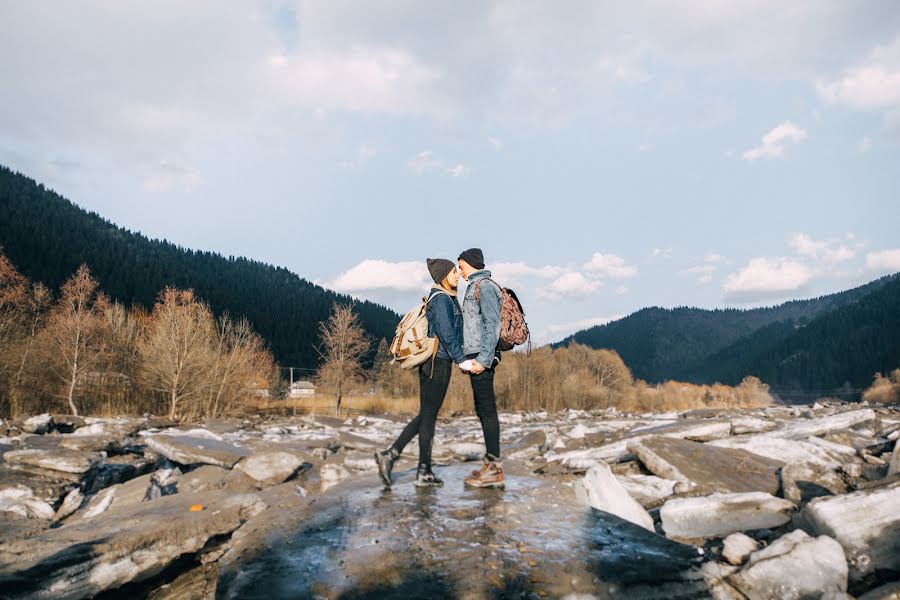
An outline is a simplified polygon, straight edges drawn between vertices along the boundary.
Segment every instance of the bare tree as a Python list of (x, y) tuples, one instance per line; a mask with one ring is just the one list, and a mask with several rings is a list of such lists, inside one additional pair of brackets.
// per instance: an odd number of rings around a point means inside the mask
[(169, 417), (175, 419), (178, 414), (180, 404), (189, 399), (199, 400), (209, 384), (212, 361), (212, 341), (215, 334), (215, 323), (210, 308), (195, 297), (192, 290), (183, 291), (168, 287), (160, 295), (152, 311), (147, 332), (138, 343), (138, 353), (140, 360), (139, 380), (149, 389), (165, 393), (169, 403)]
[(12, 375), (9, 387), (10, 403), (10, 411), (13, 416), (18, 415), (24, 409), (23, 402), (25, 381), (34, 353), (35, 343), (47, 316), (47, 312), (52, 299), (49, 289), (42, 284), (38, 283), (30, 287), (25, 311), (24, 334), (17, 344), (10, 346), (15, 358), (15, 371)]
[(61, 397), (67, 401), (72, 414), (79, 415), (75, 398), (77, 387), (83, 380), (85, 375), (95, 367), (99, 358), (98, 343), (103, 324), (101, 316), (102, 312), (108, 304), (106, 297), (98, 290), (98, 283), (92, 276), (87, 266), (83, 264), (69, 280), (62, 286), (60, 300), (51, 310), (45, 331), (47, 335), (54, 365), (53, 370), (62, 384)]
[(217, 416), (227, 411), (256, 388), (257, 379), (266, 380), (270, 377), (275, 364), (265, 347), (263, 339), (253, 331), (251, 324), (245, 317), (235, 322), (226, 314), (222, 314), (217, 322), (213, 364), (211, 371), (212, 381), (203, 412), (208, 416)]
[(335, 413), (339, 415), (344, 384), (351, 379), (362, 375), (361, 357), (370, 349), (370, 342), (361, 326), (351, 306), (342, 306), (335, 304), (328, 320), (320, 324), (320, 334), (321, 344), (319, 353), (323, 361), (317, 375), (319, 381), (335, 391)]

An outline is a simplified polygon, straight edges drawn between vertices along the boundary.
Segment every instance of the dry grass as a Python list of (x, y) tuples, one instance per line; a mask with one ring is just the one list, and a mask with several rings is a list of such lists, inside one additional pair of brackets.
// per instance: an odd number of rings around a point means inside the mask
[(895, 404), (900, 403), (900, 369), (895, 369), (887, 376), (882, 376), (879, 372), (875, 377), (873, 383), (863, 394), (862, 399), (870, 403), (889, 404)]

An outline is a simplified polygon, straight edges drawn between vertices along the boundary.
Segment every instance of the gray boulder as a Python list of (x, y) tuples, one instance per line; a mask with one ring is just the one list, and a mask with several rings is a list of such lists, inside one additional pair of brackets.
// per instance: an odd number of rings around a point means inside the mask
[(857, 582), (875, 571), (900, 572), (900, 482), (894, 482), (883, 487), (857, 491), (846, 495), (814, 499), (798, 515), (797, 524), (811, 535), (827, 535), (837, 540), (845, 550), (850, 567), (850, 579)]
[(724, 540), (723, 555), (727, 562), (733, 565), (741, 565), (748, 559), (750, 555), (758, 549), (759, 545), (757, 541), (742, 533), (738, 532), (730, 535)]
[(761, 492), (726, 494), (718, 493), (703, 497), (669, 499), (660, 510), (663, 529), (669, 538), (690, 538), (722, 537), (735, 532), (774, 528), (788, 522), (796, 508), (792, 502)]
[(282, 451), (273, 451), (256, 453), (240, 461), (234, 468), (243, 472), (263, 486), (276, 485), (282, 483), (292, 476), (302, 465), (304, 461), (296, 455)]
[(783, 497), (796, 503), (808, 501), (816, 497), (841, 494), (848, 492), (847, 484), (835, 470), (815, 463), (798, 462), (787, 465), (781, 470)]
[(711, 447), (704, 444), (683, 439), (660, 437), (652, 437), (630, 443), (627, 449), (641, 460), (647, 469), (656, 475), (666, 479), (697, 484), (701, 490), (708, 492), (737, 493), (759, 491), (774, 495), (779, 489), (778, 469), (783, 466), (782, 462), (737, 449)]
[(750, 600), (768, 600), (772, 598), (783, 600), (796, 600), (804, 598), (817, 598), (828, 592), (846, 593), (848, 583), (848, 567), (841, 544), (826, 536), (812, 538), (800, 529), (780, 538), (767, 547), (752, 554), (742, 570), (725, 578)]
[(249, 455), (249, 451), (220, 440), (182, 435), (154, 435), (145, 438), (147, 446), (156, 452), (177, 463), (184, 465), (198, 464), (199, 463), (219, 466), (230, 469), (243, 458)]
[(4, 455), (4, 459), (7, 463), (15, 465), (26, 465), (52, 471), (75, 474), (83, 474), (89, 471), (106, 458), (105, 454), (96, 452), (83, 452), (61, 448), (53, 450), (45, 450), (29, 449), (8, 451)]
[(140, 581), (156, 575), (181, 556), (198, 552), (212, 538), (228, 534), (240, 527), (241, 523), (266, 508), (257, 494), (205, 494), (170, 495), (155, 501), (108, 511), (100, 518), (80, 521), (44, 531), (28, 539), (14, 540), (0, 546), (0, 589), (14, 597), (70, 599), (90, 597), (133, 581)]

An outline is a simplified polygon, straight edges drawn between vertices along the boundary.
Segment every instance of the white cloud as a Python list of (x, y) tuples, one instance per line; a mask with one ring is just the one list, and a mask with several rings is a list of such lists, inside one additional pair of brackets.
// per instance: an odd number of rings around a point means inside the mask
[(533, 279), (549, 279), (558, 277), (565, 271), (562, 267), (546, 265), (546, 266), (535, 267), (520, 261), (518, 262), (497, 262), (490, 265), (492, 277), (503, 285), (517, 290), (526, 289), (533, 286)]
[(704, 257), (704, 261), (708, 263), (717, 264), (722, 262), (723, 258), (719, 253), (710, 252)]
[(750, 149), (743, 153), (743, 158), (749, 162), (753, 162), (759, 159), (770, 159), (779, 158), (784, 156), (785, 144), (789, 142), (796, 143), (801, 141), (807, 137), (806, 131), (800, 128), (790, 121), (785, 121), (774, 128), (763, 136), (761, 145)]
[(828, 244), (827, 242), (814, 240), (808, 235), (804, 233), (798, 233), (793, 236), (789, 244), (798, 254), (810, 257), (815, 257), (820, 253), (824, 251)]
[(865, 265), (867, 270), (873, 271), (885, 274), (894, 273), (900, 271), (900, 248), (867, 253), (865, 261)]
[(445, 170), (446, 174), (455, 177), (466, 177), (469, 175), (470, 169), (462, 164), (458, 164), (453, 167), (449, 168)]
[(841, 76), (831, 81), (819, 80), (816, 85), (819, 95), (826, 103), (843, 105), (854, 109), (867, 111), (891, 109), (900, 105), (900, 35), (890, 44), (876, 47), (862, 64), (845, 69)]
[(628, 293), (629, 289), (627, 286), (618, 286), (614, 291), (616, 295), (620, 296), (625, 294)]
[(449, 107), (432, 91), (442, 75), (434, 68), (423, 64), (419, 58), (405, 49), (386, 47), (356, 47), (346, 51), (310, 50), (299, 55), (275, 54), (268, 58), (269, 73), (275, 87), (293, 101), (314, 108), (369, 113), (400, 114), (426, 114), (439, 117), (449, 115)]
[(835, 263), (844, 262), (854, 257), (857, 252), (843, 245), (837, 240), (833, 239), (827, 240), (816, 240), (807, 234), (803, 233), (798, 233), (793, 236), (789, 243), (790, 247), (796, 251), (799, 255), (819, 261), (819, 266), (826, 269)]
[(665, 259), (671, 258), (673, 254), (673, 248), (654, 248), (650, 255), (653, 260), (658, 258)]
[(802, 289), (813, 277), (812, 271), (805, 265), (798, 261), (784, 257), (774, 258), (759, 257), (751, 259), (745, 267), (727, 277), (723, 285), (726, 298), (737, 301), (751, 301), (768, 297), (774, 297)]
[(427, 172), (436, 171), (448, 176), (466, 178), (470, 172), (470, 168), (462, 164), (457, 164), (453, 166), (448, 166), (443, 159), (439, 158), (431, 150), (426, 150), (407, 160), (407, 167), (418, 174), (422, 174)]
[(432, 284), (424, 261), (392, 262), (374, 259), (368, 259), (363, 261), (341, 274), (333, 280), (324, 285), (341, 293), (353, 293), (384, 289), (406, 291), (426, 289)]
[(614, 316), (588, 318), (571, 322), (555, 324), (550, 325), (534, 336), (534, 342), (538, 345), (557, 341), (579, 331), (593, 327), (607, 324), (622, 318), (626, 315), (619, 314)]
[(707, 263), (695, 266), (679, 271), (677, 275), (695, 277), (698, 282), (702, 284), (706, 284), (712, 281), (713, 274), (718, 268), (717, 264), (707, 262)]
[(593, 254), (590, 260), (584, 264), (584, 269), (590, 273), (599, 277), (620, 278), (634, 277), (638, 271), (637, 266), (626, 265), (625, 260), (617, 255), (611, 254), (604, 254), (598, 252)]
[(504, 145), (501, 140), (495, 137), (490, 137), (488, 140), (491, 145), (497, 150), (499, 150), (503, 149)]
[(592, 295), (596, 293), (602, 285), (601, 281), (589, 280), (580, 273), (574, 271), (563, 274), (547, 286), (538, 291), (538, 295), (543, 298), (554, 300), (566, 297), (579, 297)]

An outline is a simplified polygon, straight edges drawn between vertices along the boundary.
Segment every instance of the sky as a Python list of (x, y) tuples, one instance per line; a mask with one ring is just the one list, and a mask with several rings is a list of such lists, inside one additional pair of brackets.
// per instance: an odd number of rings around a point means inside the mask
[(723, 0), (604, 2), (449, 2), (125, 1), (35, 2), (0, 2), (0, 161), (123, 227), (189, 247), (278, 264), (326, 287), (385, 304), (402, 313), (413, 307), (429, 284), (425, 257), (456, 258), (466, 247), (481, 247), (497, 281), (517, 291), (538, 344), (649, 306), (756, 307), (848, 289), (900, 268), (900, 2), (816, 0), (735, 2)]

